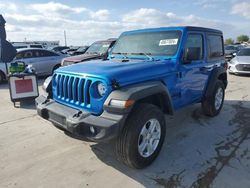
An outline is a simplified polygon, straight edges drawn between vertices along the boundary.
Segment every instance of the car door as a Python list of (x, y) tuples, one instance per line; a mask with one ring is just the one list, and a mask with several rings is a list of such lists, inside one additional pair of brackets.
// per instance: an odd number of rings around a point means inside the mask
[(46, 50), (34, 50), (34, 54), (36, 57), (35, 62), (33, 64), (36, 70), (37, 74), (42, 75), (50, 75), (52, 70), (54, 67), (57, 61), (56, 62), (57, 57), (54, 53)]
[(35, 70), (35, 71), (38, 75), (42, 75), (44, 74), (43, 63), (44, 65), (44, 60), (41, 53), (40, 54), (40, 50), (32, 49), (33, 50), (29, 50), (24, 53), (24, 60), (27, 66), (28, 65), (32, 65), (32, 66)]
[(60, 60), (60, 56), (56, 53), (46, 50), (40, 50), (40, 51), (42, 54), (43, 62), (41, 69), (43, 70), (43, 74), (45, 75), (49, 75), (53, 73), (52, 72), (55, 66), (61, 63), (62, 62), (60, 62), (62, 58)]
[(38, 68), (36, 64), (36, 60), (35, 53), (33, 53), (33, 50), (23, 50), (25, 51), (18, 52), (14, 60), (16, 62), (20, 62), (20, 61), (25, 63), (25, 65), (32, 65), (32, 66), (37, 72), (37, 68)]
[(205, 69), (206, 65), (206, 56), (205, 33), (201, 32), (189, 32), (187, 35), (186, 40), (183, 51), (183, 56), (180, 61), (179, 70), (179, 78), (177, 86), (180, 92), (180, 97), (176, 106), (180, 107), (200, 101), (203, 94), (208, 76)]
[(47, 70), (47, 66), (46, 68), (48, 60), (46, 56), (45, 55), (44, 50), (34, 50), (33, 53), (35, 57), (36, 58), (34, 63), (34, 67), (36, 67), (36, 70), (37, 74), (42, 75), (46, 75)]

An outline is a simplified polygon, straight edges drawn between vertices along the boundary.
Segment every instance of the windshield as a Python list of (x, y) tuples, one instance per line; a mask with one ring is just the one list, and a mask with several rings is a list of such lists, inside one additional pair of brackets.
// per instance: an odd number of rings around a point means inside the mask
[(163, 32), (156, 32), (138, 33), (126, 35), (121, 36), (117, 42), (112, 52), (113, 56), (114, 54), (133, 55), (144, 55), (167, 56), (174, 56), (176, 53), (179, 44), (181, 33), (180, 31), (165, 31)]
[(243, 49), (239, 51), (237, 55), (240, 56), (250, 56), (250, 48), (246, 49)]
[(110, 42), (96, 42), (94, 43), (90, 46), (86, 52), (88, 54), (103, 54), (107, 52), (110, 45)]

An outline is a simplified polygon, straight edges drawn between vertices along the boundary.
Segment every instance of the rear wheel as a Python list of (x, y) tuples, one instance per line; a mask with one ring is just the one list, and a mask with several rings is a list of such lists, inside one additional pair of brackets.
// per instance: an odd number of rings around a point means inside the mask
[(225, 87), (222, 81), (218, 80), (215, 85), (211, 96), (206, 98), (205, 99), (202, 103), (202, 108), (205, 115), (213, 117), (214, 116), (218, 115), (221, 110), (223, 106), (225, 93)]
[(164, 115), (161, 110), (157, 107), (153, 105), (149, 104), (138, 104), (133, 111), (126, 124), (123, 130), (120, 134), (117, 141), (116, 145), (116, 149), (118, 157), (118, 159), (125, 163), (127, 165), (133, 168), (143, 168), (151, 164), (155, 160), (159, 153), (163, 144), (165, 136), (166, 126), (165, 122)]

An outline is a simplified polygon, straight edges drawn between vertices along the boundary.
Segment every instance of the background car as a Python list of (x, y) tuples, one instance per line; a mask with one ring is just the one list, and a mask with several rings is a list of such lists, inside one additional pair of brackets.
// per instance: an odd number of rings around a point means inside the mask
[(72, 56), (76, 50), (77, 51), (80, 47), (78, 46), (74, 46), (70, 47), (70, 48), (67, 52), (67, 54)]
[(61, 53), (71, 55), (73, 55), (75, 51), (76, 51), (81, 47), (79, 46), (72, 46), (68, 49), (62, 50)]
[(57, 47), (52, 47), (47, 49), (53, 51), (57, 52), (61, 52), (66, 49), (69, 49), (69, 47), (65, 46), (55, 46)]
[(229, 66), (228, 67), (229, 73), (238, 74), (250, 74), (250, 48), (244, 48), (246, 49), (241, 49), (233, 59), (229, 62)]
[(89, 47), (90, 46), (83, 46), (81, 47), (75, 51), (72, 55), (74, 56), (84, 54), (87, 50)]
[(27, 49), (22, 49), (18, 50), (17, 54), (13, 62), (17, 61), (21, 61), (25, 63), (27, 65), (32, 65), (36, 72), (39, 76), (51, 75), (55, 69), (59, 68), (61, 63), (62, 59), (66, 57), (66, 55), (43, 49), (37, 49), (29, 48)]
[(62, 66), (65, 66), (77, 63), (84, 61), (88, 61), (88, 60), (105, 58), (108, 54), (109, 49), (115, 44), (116, 40), (117, 39), (111, 39), (100, 41), (94, 42), (88, 49), (84, 54), (75, 56), (68, 57), (62, 60)]
[(229, 46), (225, 46), (225, 56), (226, 60), (230, 61), (234, 56), (235, 52), (236, 53), (240, 50), (244, 48), (242, 45), (227, 45)]

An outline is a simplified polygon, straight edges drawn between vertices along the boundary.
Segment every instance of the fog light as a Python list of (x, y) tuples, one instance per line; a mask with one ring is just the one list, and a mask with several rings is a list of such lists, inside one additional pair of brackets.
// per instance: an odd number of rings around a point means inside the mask
[(92, 126), (90, 126), (90, 132), (93, 134), (97, 133), (96, 132), (95, 128)]

